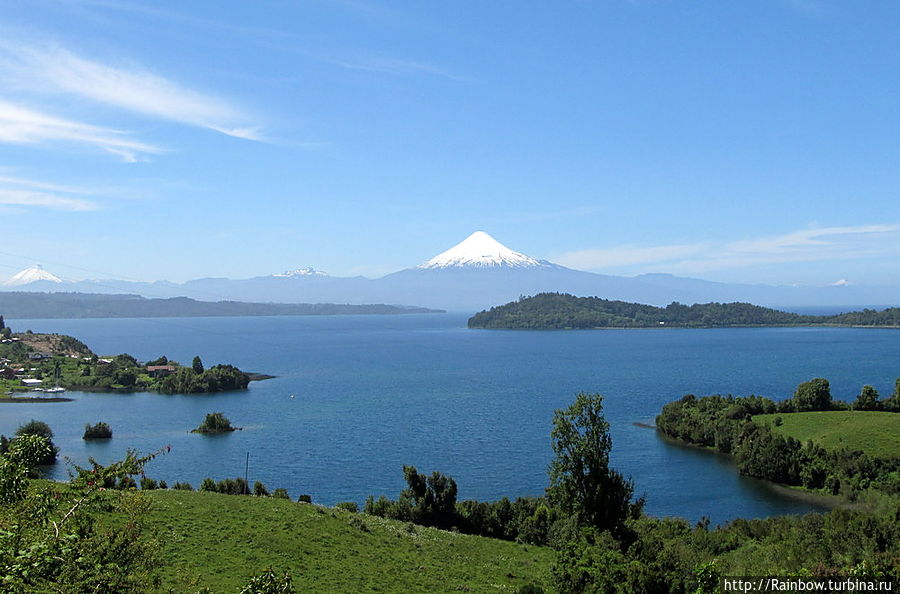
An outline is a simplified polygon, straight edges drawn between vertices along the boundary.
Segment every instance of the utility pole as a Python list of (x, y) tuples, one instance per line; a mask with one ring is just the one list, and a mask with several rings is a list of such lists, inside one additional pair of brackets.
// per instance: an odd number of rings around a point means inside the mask
[(246, 454), (245, 471), (245, 495), (249, 495), (249, 484), (248, 480), (249, 464), (249, 450)]

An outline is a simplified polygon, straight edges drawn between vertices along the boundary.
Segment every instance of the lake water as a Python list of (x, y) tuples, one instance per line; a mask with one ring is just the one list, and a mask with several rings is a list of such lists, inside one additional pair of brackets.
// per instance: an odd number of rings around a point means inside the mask
[[(738, 476), (727, 457), (671, 443), (635, 423), (651, 423), (663, 404), (689, 393), (757, 394), (779, 399), (790, 396), (797, 384), (817, 376), (830, 379), (834, 398), (852, 400), (866, 382), (888, 395), (900, 370), (900, 330), (841, 328), (673, 329), (580, 331), (491, 331), (466, 329), (464, 314), (429, 315), (154, 319), (7, 320), (14, 329), (72, 334), (103, 355), (127, 352), (144, 361), (164, 354), (186, 364), (198, 353), (207, 365), (228, 361), (245, 370), (274, 374), (278, 378), (252, 383), (248, 392), (187, 396), (69, 393), (75, 402), (0, 405), (0, 432), (8, 435), (31, 417), (49, 423), (62, 454), (83, 465), (90, 455), (104, 463), (121, 457), (127, 447), (149, 452), (171, 444), (172, 450), (149, 464), (147, 474), (155, 478), (187, 481), (197, 487), (205, 475), (218, 479), (243, 475), (248, 451), (250, 480), (288, 489), (292, 497), (306, 492), (316, 502), (363, 501), (369, 494), (396, 497), (404, 486), (402, 466), (410, 463), (426, 473), (436, 469), (457, 479), (460, 498), (492, 499), (543, 494), (551, 452), (549, 435), (553, 410), (569, 405), (579, 391), (602, 393), (613, 440), (612, 465), (634, 479), (637, 493), (646, 493), (648, 514), (675, 515), (694, 521), (708, 515), (715, 524), (737, 517), (756, 517), (811, 511), (811, 506), (777, 494), (765, 484)], [(209, 412), (220, 411), (245, 430), (215, 437), (187, 433)], [(103, 420), (111, 425), (115, 438), (105, 443), (81, 441), (84, 424)], [(66, 465), (60, 462), (52, 471), (55, 478), (66, 478)]]

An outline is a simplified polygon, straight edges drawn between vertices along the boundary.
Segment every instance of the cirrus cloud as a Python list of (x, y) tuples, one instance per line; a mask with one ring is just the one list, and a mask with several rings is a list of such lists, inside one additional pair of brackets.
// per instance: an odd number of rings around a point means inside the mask
[(553, 259), (559, 263), (574, 268), (594, 271), (628, 267), (645, 272), (665, 268), (668, 272), (685, 273), (699, 273), (758, 265), (836, 260), (883, 256), (895, 253), (900, 245), (900, 224), (877, 224), (879, 225), (839, 226), (804, 229), (780, 235), (726, 242), (705, 241), (688, 244), (676, 244), (651, 246), (627, 245), (598, 249), (590, 249), (566, 252)]

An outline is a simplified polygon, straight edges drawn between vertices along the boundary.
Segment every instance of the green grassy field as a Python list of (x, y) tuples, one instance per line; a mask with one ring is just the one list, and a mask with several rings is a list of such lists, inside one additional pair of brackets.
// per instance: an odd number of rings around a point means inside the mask
[[(821, 411), (784, 414), (757, 415), (753, 417), (754, 421), (771, 426), (774, 431), (784, 436), (790, 436), (804, 443), (810, 439), (828, 449), (839, 449), (860, 450), (874, 457), (900, 457), (900, 413), (862, 411)], [(774, 426), (775, 417), (782, 418), (782, 425)]]
[(148, 521), (150, 531), (161, 544), (164, 561), (162, 592), (195, 592), (204, 586), (216, 593), (237, 592), (251, 576), (271, 566), (278, 572), (289, 571), (297, 592), (429, 592), (433, 591), (514, 592), (529, 582), (546, 587), (553, 555), (550, 549), (454, 533), (281, 499), (238, 496), (168, 490), (148, 492), (153, 499)]

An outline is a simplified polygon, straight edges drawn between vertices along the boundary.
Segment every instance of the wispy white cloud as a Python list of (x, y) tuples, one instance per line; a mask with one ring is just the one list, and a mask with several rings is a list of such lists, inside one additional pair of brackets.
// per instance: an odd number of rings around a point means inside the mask
[(331, 57), (321, 59), (346, 69), (374, 72), (399, 76), (419, 74), (432, 75), (455, 81), (468, 81), (469, 79), (429, 63), (415, 60), (361, 55), (337, 58)]
[(0, 174), (0, 187), (9, 186), (20, 186), (39, 190), (72, 194), (85, 195), (95, 194), (95, 191), (87, 188), (46, 182), (19, 177), (8, 176)]
[(42, 207), (59, 210), (76, 211), (85, 211), (97, 209), (97, 204), (89, 200), (60, 195), (55, 193), (36, 191), (9, 189), (0, 187), (0, 204), (5, 205), (19, 206)]
[(74, 186), (25, 178), (0, 175), (0, 205), (20, 207), (35, 207), (69, 211), (87, 211), (99, 209), (100, 205), (93, 198), (102, 193), (88, 188)]
[(164, 152), (163, 148), (132, 139), (123, 131), (100, 127), (54, 116), (8, 102), (0, 99), (0, 142), (15, 144), (37, 144), (60, 141), (70, 143), (87, 144), (116, 155), (128, 162), (138, 161), (145, 154), (158, 154)]
[(718, 270), (737, 269), (757, 265), (854, 259), (895, 254), (900, 246), (900, 224), (825, 227), (806, 229), (780, 235), (728, 242), (705, 241), (696, 243), (649, 246), (628, 245), (609, 248), (572, 251), (557, 256), (554, 260), (566, 266), (589, 270), (607, 270), (626, 267), (644, 272), (664, 270), (679, 273), (699, 273)]
[(259, 141), (264, 140), (260, 126), (252, 124), (252, 118), (228, 101), (193, 90), (138, 66), (123, 67), (106, 64), (86, 58), (60, 46), (37, 47), (19, 43), (0, 43), (1, 73), (11, 87), (35, 94), (54, 93), (68, 94), (149, 117), (210, 129), (237, 138)]

